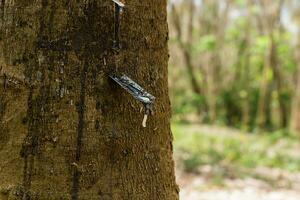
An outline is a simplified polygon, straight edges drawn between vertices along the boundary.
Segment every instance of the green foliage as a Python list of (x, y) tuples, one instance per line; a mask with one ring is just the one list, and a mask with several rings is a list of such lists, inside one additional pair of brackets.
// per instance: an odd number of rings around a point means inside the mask
[(247, 3), (246, 0), (235, 0), (234, 2), (237, 6), (242, 7), (244, 7), (246, 4)]
[(216, 39), (214, 35), (204, 35), (206, 36), (202, 36), (199, 40), (194, 43), (193, 42), (192, 50), (193, 48), (193, 53), (194, 55), (198, 55), (200, 53), (204, 52), (211, 51), (215, 50), (216, 44)]
[[(286, 21), (291, 14), (284, 11), (283, 21), (268, 15), (274, 11), (268, 9), (275, 8), (279, 1), (272, 1), (270, 6), (263, 6), (259, 4), (253, 4), (245, 0), (233, 0), (227, 8), (223, 1), (207, 1), (195, 5), (193, 34), (193, 38), (186, 38), (189, 34), (187, 21), (190, 17), (189, 9), (182, 9), (182, 17), (187, 20), (182, 20), (182, 30), (183, 42), (186, 42), (189, 49), (190, 60), (186, 61), (182, 51), (181, 52), (182, 57), (178, 57), (178, 51), (171, 59), (175, 65), (171, 68), (181, 74), (175, 79), (177, 84), (171, 84), (171, 99), (173, 107), (173, 115), (175, 119), (184, 121), (192, 115), (197, 114), (202, 123), (219, 124), (251, 131), (275, 130), (279, 128), (287, 128), (289, 121), (283, 126), (283, 119), (289, 120), (298, 64), (295, 57), (295, 53), (297, 49), (295, 33)], [(201, 95), (194, 93), (190, 83), (190, 76), (187, 76), (187, 61), (194, 69), (194, 74), (202, 90)], [(182, 1), (182, 8), (189, 7), (188, 1)], [(174, 45), (179, 42), (173, 39), (169, 44)], [(274, 54), (270, 53), (270, 47), (274, 47)], [(184, 83), (178, 86), (179, 81)], [(272, 19), (276, 21), (269, 24)], [(259, 102), (264, 105), (259, 107)], [(257, 112), (261, 108), (263, 112)], [(171, 72), (170, 78), (174, 77)], [(225, 8), (229, 9), (227, 14)], [(288, 8), (284, 6), (283, 10)], [(286, 110), (283, 114), (282, 110)]]
[(221, 131), (218, 133), (209, 133), (204, 131), (198, 130), (199, 126), (177, 124), (173, 124), (173, 131), (175, 138), (175, 150), (177, 155), (179, 156), (179, 160), (183, 163), (184, 169), (190, 172), (195, 171), (202, 165), (216, 165), (231, 164), (238, 168), (251, 168), (262, 167), (279, 168), (291, 171), (300, 171), (300, 157), (291, 155), (291, 151), (297, 152), (300, 144), (295, 138), (288, 136), (286, 131), (279, 131), (272, 133), (258, 134), (260, 135), (240, 133), (221, 133), (225, 131)]
[(264, 55), (266, 51), (270, 41), (268, 37), (266, 36), (259, 36), (255, 38), (255, 42), (251, 49), (254, 54), (258, 54), (263, 56)]

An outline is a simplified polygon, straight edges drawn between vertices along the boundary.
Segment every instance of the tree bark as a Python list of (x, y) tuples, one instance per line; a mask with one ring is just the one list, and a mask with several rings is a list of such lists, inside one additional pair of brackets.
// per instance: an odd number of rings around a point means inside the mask
[[(126, 6), (122, 17), (121, 30), (122, 49), (117, 57), (111, 48), (114, 30), (114, 6), (111, 1), (99, 0), (58, 1), (52, 0), (21, 0), (9, 1), (0, 1), (0, 152), (0, 199), (45, 200), (69, 199), (138, 200), (173, 200), (178, 199), (178, 188), (175, 182), (172, 154), (172, 135), (170, 131), (170, 107), (167, 82), (168, 46), (167, 48), (168, 33), (166, 7), (166, 1), (146, 0), (142, 2), (137, 0), (126, 1)], [(138, 82), (157, 98), (153, 110), (154, 115), (149, 118), (147, 129), (141, 126), (143, 114), (139, 113), (141, 105), (116, 84), (108, 78), (108, 75), (116, 71), (127, 75)]]
[[(291, 114), (290, 125), (290, 129), (291, 133), (296, 135), (299, 136), (300, 132), (300, 63), (299, 65), (300, 57), (300, 42), (297, 46), (296, 54), (295, 56), (298, 64), (296, 76), (296, 81), (293, 99), (292, 100)], [(298, 32), (298, 40), (300, 35)]]

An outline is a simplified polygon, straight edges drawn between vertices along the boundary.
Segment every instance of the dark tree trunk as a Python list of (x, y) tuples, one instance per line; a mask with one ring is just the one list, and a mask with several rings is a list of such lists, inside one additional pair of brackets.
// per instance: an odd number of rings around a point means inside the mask
[[(170, 130), (170, 105), (168, 95), (167, 76), (168, 50), (167, 46), (168, 34), (166, 7), (166, 1), (147, 0), (143, 1), (134, 0), (126, 1), (121, 27), (121, 40), (123, 48), (117, 58), (111, 49), (114, 29), (113, 18), (113, 3), (109, 0), (81, 0), (75, 1), (63, 0), (59, 1), (51, 0), (17, 0), (13, 1), (0, 1), (0, 8), (0, 118), (0, 199), (19, 199), (54, 200), (61, 199), (146, 200), (173, 200), (178, 199), (178, 189), (175, 183), (172, 155), (172, 136)], [(139, 113), (140, 105), (117, 85), (107, 77), (116, 70), (129, 76), (138, 82), (157, 98), (153, 111), (154, 115), (150, 117), (147, 128), (143, 128), (141, 124), (143, 114)]]

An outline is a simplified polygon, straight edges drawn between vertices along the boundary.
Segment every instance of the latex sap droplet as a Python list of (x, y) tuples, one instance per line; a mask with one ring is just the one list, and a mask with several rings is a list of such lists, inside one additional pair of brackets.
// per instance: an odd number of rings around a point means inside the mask
[(142, 103), (144, 107), (144, 115), (143, 124), (142, 122), (143, 127), (146, 127), (146, 124), (148, 116), (150, 113), (150, 109), (156, 98), (152, 95), (149, 93), (138, 84), (126, 75), (121, 75), (123, 76), (119, 77), (115, 75), (110, 75), (110, 78), (114, 80), (117, 83), (130, 94), (138, 101)]

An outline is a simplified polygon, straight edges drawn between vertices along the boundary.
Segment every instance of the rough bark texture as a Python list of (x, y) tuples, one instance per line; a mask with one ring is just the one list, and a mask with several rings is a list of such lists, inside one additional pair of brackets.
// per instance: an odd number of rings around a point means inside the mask
[(117, 59), (119, 73), (123, 72), (143, 86), (157, 98), (153, 111), (154, 115), (150, 117), (147, 128), (142, 128), (141, 123), (143, 114), (139, 113), (141, 105), (108, 78), (108, 74), (115, 71), (116, 58), (111, 50), (113, 34), (113, 3), (109, 0), (80, 0), (76, 1), (62, 0), (1, 0), (0, 5), (0, 141), (0, 199), (46, 200), (70, 199), (133, 200), (174, 200), (178, 199), (178, 189), (175, 183), (172, 155), (172, 136), (170, 130), (170, 105), (168, 97), (167, 76), (168, 48), (167, 49), (168, 32), (165, 0), (129, 0), (125, 2), (127, 6), (123, 15), (121, 30), (121, 40), (123, 48)]

